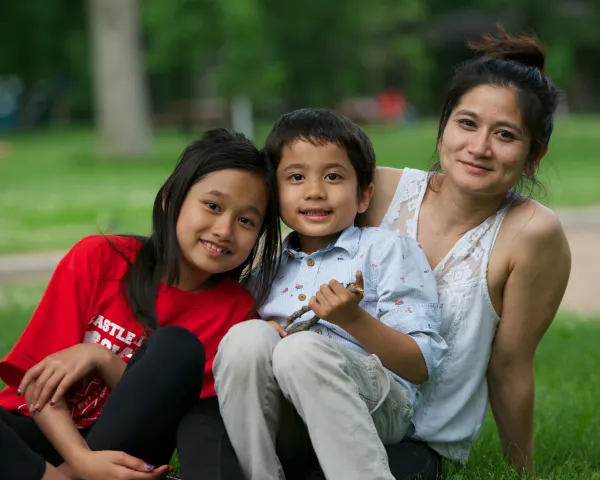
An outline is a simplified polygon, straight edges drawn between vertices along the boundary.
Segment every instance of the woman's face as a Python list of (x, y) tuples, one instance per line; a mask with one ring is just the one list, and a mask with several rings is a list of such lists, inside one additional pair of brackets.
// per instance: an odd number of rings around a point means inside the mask
[(465, 94), (451, 113), (438, 146), (442, 168), (447, 179), (463, 190), (482, 195), (503, 195), (517, 184), (523, 172), (530, 147), (530, 138), (525, 128), (517, 99), (517, 92), (514, 88), (489, 85), (481, 85), (472, 89)]

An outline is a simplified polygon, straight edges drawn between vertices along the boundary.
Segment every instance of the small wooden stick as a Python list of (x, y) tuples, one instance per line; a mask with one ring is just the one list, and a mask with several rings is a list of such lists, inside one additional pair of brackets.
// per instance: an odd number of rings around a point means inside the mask
[[(307, 331), (312, 327), (317, 324), (320, 319), (316, 314), (314, 317), (307, 321), (300, 324), (289, 330), (287, 329), (295, 320), (299, 318), (311, 309), (306, 305), (301, 308), (288, 317), (283, 327), (288, 333), (288, 336), (294, 333), (302, 331)], [(360, 296), (362, 300), (364, 294), (364, 290), (354, 283), (350, 283), (346, 288), (352, 293)]]

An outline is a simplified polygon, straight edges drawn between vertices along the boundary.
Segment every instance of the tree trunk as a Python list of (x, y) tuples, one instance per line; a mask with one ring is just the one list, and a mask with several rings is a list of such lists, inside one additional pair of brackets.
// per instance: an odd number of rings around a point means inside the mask
[(93, 79), (96, 121), (102, 153), (111, 156), (143, 156), (149, 153), (152, 134), (147, 89), (143, 67), (143, 55), (140, 43), (139, 0), (89, 0), (89, 17), (91, 34)]

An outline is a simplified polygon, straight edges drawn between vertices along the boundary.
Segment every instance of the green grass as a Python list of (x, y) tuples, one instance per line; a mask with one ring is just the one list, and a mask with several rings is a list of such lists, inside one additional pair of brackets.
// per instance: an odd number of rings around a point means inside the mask
[[(174, 132), (160, 132), (156, 138), (152, 155), (146, 160), (122, 159), (109, 161), (96, 157), (94, 136), (90, 130), (73, 130), (21, 135), (8, 138), (10, 154), (0, 162), (0, 254), (38, 250), (66, 249), (83, 236), (101, 231), (110, 232), (147, 233), (149, 229), (151, 208), (157, 190), (169, 174), (187, 141), (183, 136)], [(600, 204), (600, 189), (598, 185), (600, 166), (595, 154), (600, 150), (600, 117), (578, 117), (558, 122), (549, 154), (542, 164), (542, 177), (548, 185), (551, 194), (546, 201), (553, 206), (575, 206)], [(435, 121), (424, 121), (417, 125), (402, 127), (367, 127), (375, 146), (379, 165), (402, 167), (429, 168), (434, 150)], [(258, 141), (262, 142), (269, 125), (259, 129)]]
[[(539, 478), (562, 480), (579, 479), (600, 480), (600, 425), (597, 412), (600, 395), (600, 351), (597, 346), (597, 340), (600, 336), (600, 321), (592, 319), (584, 319), (561, 314), (550, 329), (539, 349), (536, 360), (536, 462)], [(0, 358), (6, 353), (22, 331), (43, 290), (43, 285), (0, 286)], [(463, 468), (447, 468), (449, 480), (514, 479), (518, 478), (505, 467), (500, 455), (493, 419), (488, 415), (482, 435), (474, 449), (469, 463)]]

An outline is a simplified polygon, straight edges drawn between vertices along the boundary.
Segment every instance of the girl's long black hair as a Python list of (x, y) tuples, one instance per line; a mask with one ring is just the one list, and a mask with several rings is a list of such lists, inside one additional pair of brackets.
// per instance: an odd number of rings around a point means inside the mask
[(247, 260), (236, 269), (216, 275), (217, 278), (232, 278), (244, 285), (248, 283), (251, 271), (262, 259), (266, 260), (255, 274), (253, 282), (256, 305), (260, 305), (265, 300), (278, 268), (281, 239), (276, 178), (273, 166), (264, 152), (260, 151), (252, 142), (242, 134), (220, 128), (206, 131), (202, 138), (188, 145), (181, 156), (175, 169), (156, 195), (153, 208), (151, 234), (147, 237), (135, 236), (141, 243), (141, 247), (126, 276), (126, 294), (134, 315), (150, 333), (157, 328), (156, 299), (160, 281), (166, 278), (167, 285), (177, 285), (180, 275), (179, 263), (180, 254), (176, 233), (177, 220), (183, 203), (191, 187), (208, 174), (221, 170), (232, 169), (247, 171), (260, 175), (264, 181), (267, 194), (267, 208), (259, 237)]

